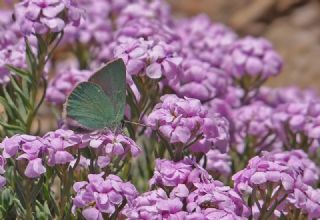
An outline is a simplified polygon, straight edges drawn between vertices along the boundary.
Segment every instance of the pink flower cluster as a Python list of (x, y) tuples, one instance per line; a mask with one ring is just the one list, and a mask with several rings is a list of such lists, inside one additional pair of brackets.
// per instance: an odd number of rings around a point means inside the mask
[[(128, 155), (137, 156), (140, 152), (139, 146), (129, 138), (121, 134), (114, 135), (111, 131), (106, 131), (101, 133), (79, 134), (69, 130), (59, 129), (55, 131), (49, 132), (42, 137), (27, 135), (16, 135), (10, 138), (5, 138), (0, 146), (3, 150), (3, 157), (7, 159), (9, 158), (13, 158), (19, 161), (24, 161), (28, 164), (21, 163), (22, 169), (24, 169), (24, 175), (29, 178), (37, 178), (46, 172), (46, 165), (51, 167), (59, 165), (69, 165), (74, 166), (76, 158), (75, 157), (77, 150), (89, 147), (96, 151), (97, 155), (98, 155), (97, 162), (100, 167), (106, 167), (114, 159), (118, 157), (123, 159)], [(83, 162), (86, 158), (82, 158)]]
[(225, 58), (223, 62), (222, 66), (228, 74), (237, 79), (241, 78), (245, 75), (248, 75), (254, 77), (260, 76), (262, 80), (263, 79), (279, 74), (282, 66), (282, 60), (278, 54), (274, 50), (272, 46), (266, 39), (260, 38), (246, 37), (235, 42), (228, 50), (228, 54)]
[(82, 209), (82, 214), (85, 219), (89, 219), (104, 220), (102, 213), (109, 214), (107, 215), (112, 216), (122, 204), (129, 203), (139, 195), (135, 187), (131, 183), (127, 182), (123, 182), (120, 177), (114, 175), (110, 175), (104, 178), (104, 172), (99, 174), (88, 174), (88, 181), (76, 182), (73, 187), (76, 195), (73, 199), (73, 213), (77, 209), (75, 208)]
[(122, 213), (126, 218), (131, 220), (138, 219), (169, 219), (181, 219), (194, 220), (199, 219), (203, 220), (208, 219), (244, 219), (250, 213), (248, 208), (244, 203), (244, 202), (238, 194), (228, 187), (223, 186), (221, 182), (215, 182), (211, 183), (197, 183), (190, 192), (186, 185), (180, 184), (173, 188), (169, 196), (167, 194), (162, 188), (144, 193), (135, 199), (132, 203), (125, 207)]
[(156, 105), (154, 109), (149, 115), (147, 119), (147, 123), (151, 128), (153, 130), (157, 132), (171, 143), (184, 146), (190, 145), (191, 151), (198, 152), (202, 152), (206, 153), (209, 149), (216, 148), (223, 149), (221, 150), (226, 152), (228, 140), (228, 123), (222, 117), (215, 118), (209, 117), (207, 109), (201, 105), (200, 101), (196, 99), (186, 98), (179, 98), (175, 95), (166, 95), (161, 98), (161, 102)]
[(78, 8), (75, 0), (25, 0), (20, 3), (15, 5), (15, 14), (16, 18), (20, 24), (21, 29), (23, 33), (27, 35), (32, 34), (45, 34), (49, 32), (55, 33), (60, 32), (64, 29), (67, 24), (79, 25), (79, 23), (83, 13), (83, 11)]
[(212, 182), (212, 178), (203, 168), (198, 165), (193, 161), (189, 159), (185, 159), (181, 161), (176, 162), (170, 161), (164, 159), (164, 160), (157, 159), (155, 163), (156, 163), (153, 177), (150, 179), (149, 183), (151, 186), (156, 185), (164, 187), (172, 187), (176, 186), (180, 184), (184, 184), (188, 185), (197, 183), (201, 182), (206, 183)]
[(199, 15), (189, 19), (184, 19), (177, 22), (177, 29), (178, 33), (182, 40), (183, 47), (182, 51), (185, 57), (199, 60), (204, 63), (209, 63), (213, 67), (219, 68), (221, 66), (227, 51), (227, 48), (237, 39), (237, 35), (228, 27), (220, 23), (216, 23), (212, 22), (208, 16), (204, 15)]
[(274, 109), (260, 102), (256, 102), (249, 105), (239, 107), (233, 111), (233, 119), (235, 127), (236, 133), (234, 134), (235, 142), (235, 147), (237, 151), (242, 153), (245, 149), (246, 140), (252, 139), (252, 146), (248, 146), (254, 151), (259, 152), (266, 150), (271, 150), (276, 147), (277, 135), (274, 134), (274, 125), (272, 119), (274, 113)]
[(106, 167), (111, 162), (114, 157), (118, 157), (124, 159), (128, 154), (134, 157), (138, 156), (141, 152), (140, 148), (133, 140), (126, 136), (121, 134), (117, 134), (110, 132), (106, 132), (102, 133), (98, 132), (94, 132), (84, 138), (89, 141), (89, 146), (97, 151), (99, 156), (97, 162), (98, 166), (102, 168)]
[[(318, 139), (320, 136), (319, 116), (320, 110), (320, 103), (317, 101), (310, 101), (312, 102), (300, 103), (289, 103), (283, 104), (278, 106), (275, 111), (273, 117), (273, 123), (275, 124), (277, 132), (280, 137), (284, 143), (288, 148), (294, 148), (298, 146), (304, 148), (304, 150), (308, 150), (309, 147), (318, 147)], [(290, 137), (290, 132), (295, 134)]]
[[(260, 209), (265, 206), (265, 202), (269, 209), (273, 210), (272, 216), (279, 217), (279, 212), (283, 215), (288, 215), (292, 209), (299, 209), (310, 218), (320, 218), (320, 204), (318, 198), (320, 198), (320, 191), (311, 187), (309, 184), (315, 183), (317, 181), (317, 177), (308, 176), (308, 173), (313, 172), (316, 176), (319, 171), (313, 162), (307, 159), (305, 154), (299, 151), (291, 151), (293, 152), (269, 153), (261, 157), (255, 157), (250, 160), (248, 166), (243, 170), (237, 173), (233, 177), (236, 191), (242, 194), (247, 194), (251, 195), (254, 201)], [(270, 198), (273, 203), (267, 204)], [(257, 201), (260, 195), (261, 200)]]
[(127, 68), (127, 72), (131, 75), (140, 75), (145, 73), (148, 78), (155, 79), (159, 79), (163, 76), (168, 78), (173, 80), (178, 77), (179, 71), (178, 66), (181, 62), (181, 58), (177, 57), (174, 52), (167, 48), (167, 45), (163, 42), (156, 42), (151, 40), (137, 39), (126, 39), (120, 43), (114, 50), (114, 56), (118, 58), (122, 58), (126, 64)]

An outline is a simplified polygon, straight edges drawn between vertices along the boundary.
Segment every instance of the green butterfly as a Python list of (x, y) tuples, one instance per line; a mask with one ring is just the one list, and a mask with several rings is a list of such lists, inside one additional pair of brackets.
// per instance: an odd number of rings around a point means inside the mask
[(65, 105), (65, 113), (66, 121), (69, 126), (78, 127), (88, 130), (98, 130), (106, 128), (114, 129), (119, 128), (123, 119), (124, 115), (126, 100), (126, 68), (122, 59), (117, 59), (107, 64), (93, 75), (87, 82), (83, 82), (77, 85), (75, 89), (70, 94)]

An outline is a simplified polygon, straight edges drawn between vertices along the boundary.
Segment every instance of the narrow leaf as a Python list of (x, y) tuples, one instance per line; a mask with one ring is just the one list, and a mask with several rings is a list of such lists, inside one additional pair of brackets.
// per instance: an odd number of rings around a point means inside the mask
[(28, 40), (26, 39), (28, 38), (25, 38), (26, 50), (27, 62), (29, 70), (33, 73), (31, 74), (35, 74), (36, 71), (35, 68), (37, 65), (36, 57), (35, 57), (34, 53), (33, 53)]
[(38, 44), (38, 58), (39, 60), (39, 56), (47, 53), (47, 47), (46, 43), (42, 37), (40, 36), (42, 35), (35, 35), (37, 36)]
[(18, 126), (8, 124), (0, 120), (0, 125), (7, 129), (16, 130), (20, 131), (24, 131), (24, 129)]
[(31, 194), (32, 196), (32, 198), (30, 202), (33, 203), (36, 201), (37, 197), (41, 190), (43, 186), (44, 178), (42, 175), (41, 177), (38, 182), (38, 183), (33, 186)]
[(23, 78), (29, 82), (31, 82), (30, 78), (31, 74), (30, 73), (26, 71), (15, 67), (11, 65), (7, 64), (6, 66), (10, 71)]
[(17, 107), (13, 101), (11, 97), (7, 91), (8, 90), (4, 87), (3, 86), (3, 90), (5, 97), (5, 98), (7, 101), (7, 102), (12, 110), (19, 120), (21, 120), (21, 122), (24, 122), (24, 120), (22, 116), (18, 110), (17, 111)]
[(2, 104), (5, 109), (5, 111), (10, 118), (11, 118), (15, 117), (13, 115), (12, 109), (11, 109), (9, 104), (7, 102), (3, 97), (0, 97), (0, 104)]
[(13, 84), (12, 85), (17, 93), (18, 93), (22, 100), (24, 105), (26, 105), (30, 110), (31, 106), (31, 103), (29, 102), (29, 98), (25, 96), (24, 92), (21, 89), (16, 81), (13, 77), (11, 77), (11, 81), (9, 81)]

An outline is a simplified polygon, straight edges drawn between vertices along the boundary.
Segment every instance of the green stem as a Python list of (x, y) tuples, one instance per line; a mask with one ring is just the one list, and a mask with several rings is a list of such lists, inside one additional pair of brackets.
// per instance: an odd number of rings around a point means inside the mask
[[(260, 210), (260, 215), (259, 220), (268, 220), (270, 216), (271, 216), (278, 205), (284, 201), (288, 194), (285, 194), (281, 199), (277, 200), (278, 196), (280, 196), (280, 195), (283, 190), (282, 185), (272, 196), (273, 192), (273, 188), (270, 184), (267, 188), (267, 193), (264, 197), (263, 195), (264, 201), (264, 202), (261, 212)], [(259, 191), (262, 192), (263, 192), (263, 190)], [(271, 208), (270, 206), (271, 204)]]
[(31, 194), (33, 187), (33, 182), (28, 180), (27, 181), (26, 185), (25, 185), (27, 189), (26, 192), (26, 219), (28, 220), (32, 220), (33, 218), (33, 207), (32, 196), (33, 196), (35, 195), (31, 195)]
[(27, 203), (26, 212), (26, 219), (28, 220), (32, 220), (33, 218), (32, 211), (32, 207), (30, 203)]
[(87, 69), (89, 65), (90, 57), (89, 53), (87, 48), (79, 42), (77, 42), (75, 47), (74, 49), (74, 53), (76, 56), (78, 60), (80, 65), (80, 69)]
[[(52, 56), (55, 50), (59, 44), (63, 36), (63, 32), (62, 32), (53, 47), (50, 51), (48, 51), (48, 47), (46, 45), (43, 47), (40, 44), (44, 41), (39, 41), (38, 45), (39, 44), (38, 48), (42, 47), (44, 49), (37, 52), (41, 52), (38, 56), (37, 66), (33, 68), (35, 70), (32, 75), (33, 75), (33, 81), (31, 91), (31, 106), (26, 122), (26, 133), (30, 133), (33, 121), (36, 116), (38, 111), (44, 100), (46, 95), (47, 86), (47, 82), (43, 74), (45, 67), (45, 66), (48, 61)], [(43, 91), (40, 99), (38, 103), (36, 104), (37, 95), (39, 91), (39, 84), (42, 80), (43, 84)], [(45, 43), (44, 44), (50, 44), (50, 37), (43, 42)]]
[(59, 216), (58, 220), (62, 220), (66, 218), (66, 214), (70, 214), (68, 213), (66, 213), (66, 208), (71, 204), (68, 204), (68, 200), (70, 197), (70, 191), (72, 186), (73, 180), (73, 172), (80, 160), (80, 152), (77, 153), (79, 153), (78, 156), (75, 166), (72, 168), (64, 168), (63, 173), (63, 174), (60, 178), (61, 183), (60, 188), (60, 204), (59, 211), (60, 209)]

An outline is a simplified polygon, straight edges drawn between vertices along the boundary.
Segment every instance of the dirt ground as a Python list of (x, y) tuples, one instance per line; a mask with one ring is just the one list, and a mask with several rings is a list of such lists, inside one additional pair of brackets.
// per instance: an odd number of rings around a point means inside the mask
[(320, 0), (169, 0), (173, 7), (177, 15), (194, 15), (200, 13), (206, 13), (215, 21), (222, 22), (232, 27), (241, 35), (247, 35), (264, 36), (273, 42), (274, 46), (284, 58), (285, 64), (282, 74), (268, 82), (271, 86), (277, 86), (298, 85), (304, 88), (309, 87), (316, 89), (320, 92)]

